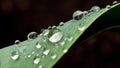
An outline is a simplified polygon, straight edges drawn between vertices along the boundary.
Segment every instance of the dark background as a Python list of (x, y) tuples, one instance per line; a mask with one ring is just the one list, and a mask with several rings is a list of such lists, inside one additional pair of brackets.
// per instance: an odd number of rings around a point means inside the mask
[[(109, 4), (111, 5), (113, 1), (114, 0), (0, 0), (0, 47), (2, 48), (7, 46), (13, 44), (16, 39), (18, 39), (22, 41), (26, 39), (27, 39), (27, 34), (32, 31), (36, 31), (36, 32), (40, 33), (42, 28), (47, 28), (48, 26), (57, 25), (58, 25), (58, 23), (62, 21), (65, 22), (73, 18), (72, 17), (73, 12), (79, 9), (80, 10), (89, 10), (92, 6), (97, 5), (101, 7), (101, 8), (104, 7)], [(82, 44), (78, 47), (74, 48), (63, 57), (54, 67), (55, 68), (120, 68), (120, 55), (119, 57), (120, 51), (120, 32), (110, 30), (112, 31), (106, 31), (91, 39)]]

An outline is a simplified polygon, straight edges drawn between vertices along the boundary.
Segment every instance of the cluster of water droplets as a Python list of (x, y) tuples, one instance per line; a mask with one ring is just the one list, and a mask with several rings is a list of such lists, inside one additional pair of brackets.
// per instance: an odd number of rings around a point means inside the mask
[[(64, 35), (64, 32), (62, 31), (58, 28), (56, 27), (58, 26), (53, 26), (51, 27), (52, 26), (48, 27), (48, 29), (43, 30), (43, 32), (39, 35), (43, 36), (44, 36), (43, 42), (45, 43), (47, 39), (50, 43), (51, 43), (55, 44), (57, 47), (61, 47), (59, 46), (60, 44), (63, 48), (63, 53), (65, 53), (69, 50), (66, 48), (64, 48), (64, 46), (66, 43), (66, 41), (70, 42), (73, 41), (74, 37), (71, 35), (70, 35), (63, 39)], [(73, 13), (73, 19), (76, 20), (82, 20), (80, 19), (85, 18), (85, 16), (88, 16), (93, 13), (96, 12), (100, 11), (100, 7), (98, 6), (93, 6), (90, 10), (86, 11), (77, 10), (77, 11)], [(37, 53), (33, 60), (34, 65), (35, 64), (39, 64), (41, 61), (41, 58), (46, 58), (45, 57), (45, 56), (50, 55), (51, 49), (47, 48), (43, 48), (43, 50), (42, 50), (43, 44), (40, 43), (42, 42), (37, 42), (35, 45), (35, 46), (37, 50), (41, 49), (42, 51), (42, 52), (43, 56), (40, 58), (39, 56), (42, 54)], [(27, 39), (29, 40), (33, 40), (37, 38), (38, 36), (38, 34), (35, 32), (31, 32), (27, 35)], [(18, 60), (20, 57), (20, 55), (18, 51), (13, 51), (11, 54), (11, 59), (14, 60)], [(85, 30), (86, 27), (84, 23), (83, 22), (81, 23), (77, 26), (77, 28), (80, 32), (81, 31)], [(50, 58), (52, 59), (56, 59), (57, 58), (57, 54), (53, 53), (55, 54), (52, 54)], [(28, 54), (27, 57), (30, 58), (33, 56), (31, 55), (35, 55), (35, 51), (32, 51), (31, 54)], [(20, 41), (18, 40), (17, 39), (14, 43), (17, 45), (20, 45)], [(27, 48), (23, 46), (24, 47), (20, 48), (20, 52), (25, 52), (23, 51)], [(106, 8), (107, 10), (112, 7), (109, 5), (107, 5)], [(63, 26), (64, 24), (64, 22), (60, 22), (59, 26)], [(114, 1), (113, 4), (117, 4), (117, 1)], [(42, 68), (42, 65), (39, 65), (38, 68)]]

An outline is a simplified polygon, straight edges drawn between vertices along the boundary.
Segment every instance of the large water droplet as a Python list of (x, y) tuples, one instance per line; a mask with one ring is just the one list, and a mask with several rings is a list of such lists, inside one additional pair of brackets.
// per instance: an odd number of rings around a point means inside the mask
[(113, 5), (119, 3), (117, 1), (113, 1), (112, 5), (113, 3)]
[(30, 40), (35, 39), (38, 35), (36, 32), (30, 32), (27, 37), (29, 41)]
[(50, 51), (50, 49), (45, 49), (45, 51), (43, 51), (43, 53), (44, 55), (48, 55)]
[(54, 54), (51, 56), (51, 59), (55, 59), (57, 56), (58, 55)]
[(95, 12), (100, 11), (100, 7), (98, 6), (93, 6), (90, 10), (90, 12)]
[(11, 59), (16, 60), (19, 58), (19, 53), (15, 51), (14, 50), (11, 54)]
[(18, 44), (20, 43), (20, 40), (14, 40), (16, 41), (13, 43)]
[(39, 49), (43, 46), (39, 43), (37, 43), (36, 46), (37, 49)]
[(58, 42), (62, 39), (63, 35), (63, 32), (55, 32), (57, 33), (53, 33), (53, 34), (49, 39), (50, 42), (54, 43)]
[(38, 64), (40, 62), (40, 58), (39, 57), (35, 57), (33, 61), (34, 64)]
[(81, 19), (84, 15), (84, 13), (82, 11), (78, 10), (74, 12), (73, 15), (73, 19), (77, 20)]

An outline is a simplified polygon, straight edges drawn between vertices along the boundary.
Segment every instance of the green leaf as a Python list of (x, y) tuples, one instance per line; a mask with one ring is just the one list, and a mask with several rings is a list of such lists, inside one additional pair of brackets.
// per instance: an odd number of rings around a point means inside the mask
[[(80, 15), (82, 13), (79, 13), (80, 11), (75, 12), (73, 16), (76, 19), (73, 19), (67, 22), (62, 25), (60, 25), (56, 27), (52, 26), (54, 27), (51, 29), (46, 29), (40, 34), (39, 34), (37, 38), (33, 39), (31, 38), (32, 36), (30, 35), (35, 35), (35, 36), (37, 35), (33, 32), (28, 35), (28, 40), (23, 41), (18, 44), (11, 45), (8, 47), (1, 49), (0, 50), (0, 68), (50, 68), (66, 53), (69, 49), (79, 38), (80, 36), (81, 41), (86, 39), (86, 38), (90, 37), (96, 33), (97, 32), (112, 28), (119, 27), (120, 27), (119, 10), (120, 12), (120, 4), (116, 4), (116, 5), (111, 6), (113, 7), (104, 8), (99, 11), (98, 10), (87, 14), (88, 15)], [(75, 17), (78, 13), (80, 16), (77, 18)], [(99, 23), (95, 23), (94, 21), (99, 21)], [(109, 23), (110, 22), (112, 23)]]

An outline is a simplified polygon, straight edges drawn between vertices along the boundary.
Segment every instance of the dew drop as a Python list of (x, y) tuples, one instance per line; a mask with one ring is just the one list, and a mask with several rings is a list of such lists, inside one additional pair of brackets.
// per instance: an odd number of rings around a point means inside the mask
[(19, 53), (15, 51), (14, 50), (11, 54), (11, 59), (16, 60), (19, 58)]
[(110, 5), (106, 5), (106, 10), (110, 9), (112, 7)]
[(36, 46), (37, 49), (39, 49), (43, 46), (39, 43), (37, 43)]
[(44, 30), (43, 33), (44, 36), (47, 36), (48, 35), (50, 31), (48, 30)]
[(39, 65), (38, 68), (42, 68), (42, 65)]
[(35, 54), (34, 50), (32, 53), (33, 54)]
[(54, 43), (58, 42), (62, 39), (63, 35), (63, 32), (57, 32), (53, 34), (49, 39), (50, 42)]
[(113, 1), (112, 5), (113, 3), (113, 5), (119, 3), (117, 1)]
[(74, 12), (73, 15), (73, 19), (78, 20), (80, 20), (84, 15), (84, 13), (82, 11), (78, 10)]
[(87, 15), (88, 13), (88, 11), (83, 11), (84, 15)]
[(59, 43), (61, 44), (59, 45), (62, 45), (62, 47), (65, 43), (65, 41), (63, 41)]
[(25, 51), (26, 47), (27, 46), (23, 46), (18, 50), (23, 53)]
[(57, 26), (52, 26), (52, 29), (55, 29), (56, 27)]
[(49, 26), (48, 29), (51, 29), (53, 27)]
[(100, 11), (100, 7), (98, 6), (93, 6), (90, 10), (90, 12), (95, 12)]
[(40, 58), (36, 57), (35, 57), (33, 62), (34, 64), (38, 64), (40, 62)]
[(55, 59), (57, 56), (58, 55), (54, 54), (51, 56), (51, 59)]
[(20, 43), (20, 40), (14, 40), (16, 41), (13, 43), (18, 44)]
[(67, 40), (71, 42), (73, 39), (73, 37), (72, 36), (69, 36), (68, 35)]
[(32, 56), (30, 55), (26, 56), (29, 58)]
[(64, 25), (64, 22), (60, 22), (59, 25), (60, 26)]
[(30, 40), (34, 39), (39, 35), (35, 32), (30, 32), (27, 36), (28, 40)]
[(50, 51), (50, 49), (47, 49), (44, 51), (43, 52), (44, 55), (48, 55)]
[(85, 30), (85, 28), (84, 24), (80, 24), (78, 27), (78, 30), (81, 31)]
[(64, 51), (63, 49), (63, 53), (67, 53), (68, 50), (66, 48)]

